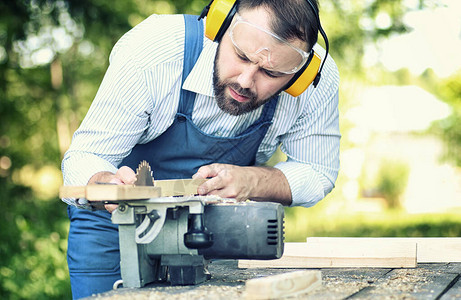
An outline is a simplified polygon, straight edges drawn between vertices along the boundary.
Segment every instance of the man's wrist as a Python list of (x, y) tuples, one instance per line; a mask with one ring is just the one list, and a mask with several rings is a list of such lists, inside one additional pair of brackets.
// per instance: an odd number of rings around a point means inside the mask
[(291, 205), (292, 200), (291, 197), (291, 190), (288, 182), (282, 171), (276, 168), (270, 167), (244, 167), (246, 172), (250, 174), (249, 178), (252, 189), (251, 188), (250, 199), (256, 201), (267, 201), (280, 203), (287, 206)]

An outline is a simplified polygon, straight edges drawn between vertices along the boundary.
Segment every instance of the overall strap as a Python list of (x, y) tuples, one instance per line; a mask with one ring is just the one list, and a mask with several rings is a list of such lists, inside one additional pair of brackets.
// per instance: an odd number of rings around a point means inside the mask
[[(184, 15), (185, 27), (185, 35), (184, 58), (183, 72), (182, 81), (182, 85), (194, 66), (202, 50), (203, 46), (203, 20), (198, 21), (197, 16), (191, 15)], [(179, 103), (179, 107), (178, 112), (191, 116), (194, 104), (195, 98), (195, 93), (187, 90), (182, 89)]]

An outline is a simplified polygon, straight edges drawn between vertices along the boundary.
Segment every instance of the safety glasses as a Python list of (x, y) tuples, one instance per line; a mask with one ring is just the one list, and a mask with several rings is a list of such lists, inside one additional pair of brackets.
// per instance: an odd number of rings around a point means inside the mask
[(301, 69), (308, 59), (309, 54), (302, 50), (292, 45), (286, 40), (267, 30), (249, 22), (241, 17), (239, 14), (236, 14), (230, 28), (229, 33), (231, 40), (239, 55), (244, 57), (254, 63), (260, 64), (261, 68), (275, 72), (279, 72), (283, 74), (292, 74)]

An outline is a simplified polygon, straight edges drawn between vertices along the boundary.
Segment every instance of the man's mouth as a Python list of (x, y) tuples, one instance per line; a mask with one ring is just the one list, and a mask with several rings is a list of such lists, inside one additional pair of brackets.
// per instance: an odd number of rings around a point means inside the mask
[(247, 102), (251, 100), (251, 97), (246, 96), (239, 93), (231, 87), (229, 87), (229, 92), (231, 97), (237, 101), (242, 103)]

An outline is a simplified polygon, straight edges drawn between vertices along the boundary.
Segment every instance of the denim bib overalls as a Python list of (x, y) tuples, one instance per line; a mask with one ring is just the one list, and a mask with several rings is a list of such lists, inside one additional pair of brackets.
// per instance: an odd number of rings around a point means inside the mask
[[(177, 113), (172, 125), (161, 135), (147, 144), (139, 144), (134, 147), (130, 155), (124, 159), (119, 166), (127, 165), (135, 171), (140, 161), (147, 160), (152, 168), (155, 179), (171, 179), (190, 178), (201, 166), (217, 162), (243, 166), (254, 165), (256, 154), (260, 144), (272, 122), (272, 118), (277, 104), (278, 97), (274, 97), (264, 106), (260, 118), (242, 133), (235, 137), (223, 137), (215, 136), (202, 132), (192, 121), (192, 114), (195, 98), (195, 93), (182, 89)], [(88, 211), (69, 206), (68, 210), (71, 223), (69, 234), (68, 251), (68, 261), (73, 297), (78, 298), (85, 297), (112, 289), (113, 282), (121, 278), (118, 232), (117, 226), (111, 223), (110, 214), (106, 211)], [(185, 41), (184, 62), (182, 83), (192, 69), (203, 47), (203, 21), (198, 22), (196, 16), (185, 15)]]

